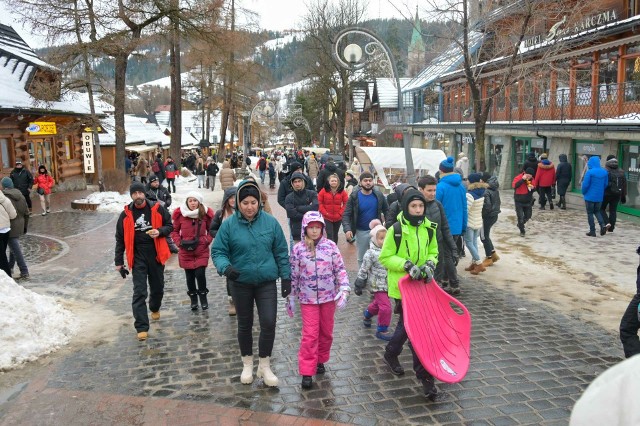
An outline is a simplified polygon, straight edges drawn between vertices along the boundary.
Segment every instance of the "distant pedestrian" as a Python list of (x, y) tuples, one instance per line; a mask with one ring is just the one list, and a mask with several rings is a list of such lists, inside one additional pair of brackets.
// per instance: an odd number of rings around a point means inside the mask
[(319, 210), (325, 220), (327, 237), (335, 243), (338, 244), (338, 236), (347, 202), (348, 196), (345, 190), (341, 187), (339, 177), (334, 174), (329, 177), (327, 184), (318, 194)]
[(38, 173), (35, 178), (36, 190), (39, 196), (42, 209), (42, 215), (44, 216), (50, 212), (50, 200), (52, 189), (55, 183), (53, 179), (49, 174), (48, 171), (44, 165), (40, 165), (38, 169)]
[(566, 193), (568, 189), (573, 176), (572, 166), (568, 161), (566, 154), (560, 154), (559, 159), (559, 163), (556, 169), (556, 176), (557, 192), (559, 197), (558, 206), (561, 209), (566, 210)]
[(16, 211), (16, 217), (10, 221), (10, 225), (11, 229), (9, 233), (8, 245), (10, 252), (8, 263), (12, 275), (14, 266), (16, 262), (20, 271), (20, 276), (15, 280), (29, 279), (29, 272), (19, 241), (19, 237), (27, 233), (29, 218), (29, 209), (23, 194), (18, 189), (14, 188), (13, 181), (8, 177), (4, 177), (1, 181), (4, 195), (11, 201)]
[(485, 268), (481, 259), (478, 246), (478, 241), (483, 225), (482, 211), (484, 204), (484, 197), (486, 189), (489, 186), (481, 181), (482, 174), (478, 173), (471, 173), (468, 178), (469, 183), (466, 196), (467, 200), (468, 219), (464, 239), (466, 246), (471, 254), (472, 258), (472, 262), (470, 266), (464, 269), (474, 275), (478, 275), (480, 272), (484, 272)]
[(319, 207), (318, 200), (318, 196), (316, 192), (312, 190), (305, 189), (305, 178), (303, 174), (296, 172), (291, 176), (291, 183), (294, 191), (286, 196), (285, 205), (287, 216), (290, 220), (291, 234), (293, 241), (301, 241), (301, 233), (302, 221), (305, 214), (310, 211), (318, 211)]
[(198, 182), (198, 188), (203, 188), (205, 185), (205, 168), (203, 160), (200, 156), (197, 160), (196, 163), (196, 169), (195, 174), (197, 178)]
[(333, 340), (333, 334), (335, 310), (344, 308), (350, 291), (349, 280), (341, 254), (336, 244), (324, 236), (324, 219), (318, 211), (310, 211), (304, 214), (301, 225), (302, 241), (296, 244), (290, 257), (291, 271), (291, 285), (293, 296), (299, 300), (302, 323), (302, 337), (298, 354), (299, 373), (302, 377), (302, 388), (307, 389), (312, 388), (312, 375), (325, 373), (325, 364), (330, 360), (330, 352)]
[(356, 295), (361, 296), (364, 289), (368, 286), (373, 294), (373, 299), (363, 313), (363, 323), (365, 327), (370, 328), (372, 324), (372, 317), (378, 315), (376, 337), (382, 340), (389, 341), (393, 335), (393, 330), (389, 330), (392, 314), (392, 309), (390, 300), (388, 295), (387, 276), (387, 270), (379, 261), (380, 253), (388, 230), (383, 226), (379, 220), (375, 219), (370, 223), (370, 247), (365, 254), (362, 265), (359, 270), (354, 286)]
[(213, 240), (209, 231), (214, 214), (213, 210), (203, 204), (203, 198), (200, 193), (193, 191), (187, 194), (185, 203), (175, 209), (172, 216), (173, 228), (171, 236), (179, 247), (179, 266), (185, 270), (187, 289), (187, 293), (190, 298), (191, 310), (198, 310), (198, 297), (203, 311), (209, 308), (207, 297), (208, 291), (205, 272), (209, 259), (209, 246)]
[(147, 160), (143, 158), (139, 158), (138, 163), (136, 167), (136, 172), (139, 178), (141, 183), (147, 183), (147, 177), (149, 173), (148, 161)]
[(485, 253), (485, 258), (482, 264), (484, 267), (491, 266), (500, 259), (496, 251), (490, 236), (491, 229), (497, 222), (500, 213), (501, 203), (498, 180), (496, 176), (492, 176), (489, 172), (484, 172), (480, 181), (488, 184), (484, 194), (484, 203), (482, 213), (483, 228), (480, 236), (482, 241)]
[[(605, 167), (608, 173), (608, 182), (601, 207), (601, 213), (608, 233), (614, 231), (617, 219), (617, 208), (619, 203), (625, 204), (627, 193), (627, 182), (624, 171), (619, 168), (618, 160), (612, 155), (608, 155)], [(607, 209), (609, 212), (607, 215)]]
[(210, 158), (207, 162), (206, 170), (206, 174), (209, 188), (214, 192), (217, 173), (219, 172), (219, 168), (217, 164), (214, 160)]
[(19, 190), (24, 196), (30, 212), (32, 209), (32, 203), (30, 195), (30, 192), (34, 182), (34, 178), (30, 171), (23, 166), (22, 160), (17, 159), (15, 163), (15, 168), (11, 172), (9, 176), (13, 182), (15, 188)]
[(175, 182), (176, 177), (180, 174), (177, 166), (173, 160), (171, 156), (168, 156), (164, 166), (165, 174), (167, 182), (168, 191), (171, 192), (171, 188), (173, 185), (173, 193), (177, 192), (176, 191)]
[(151, 167), (153, 173), (157, 176), (160, 183), (161, 186), (163, 182), (164, 181), (166, 176), (165, 171), (164, 164), (162, 160), (162, 156), (159, 152), (156, 156), (156, 158)]
[(358, 188), (352, 192), (348, 199), (346, 208), (343, 217), (343, 227), (347, 241), (351, 241), (355, 237), (357, 249), (358, 268), (362, 265), (364, 255), (368, 249), (370, 240), (369, 231), (370, 233), (369, 224), (372, 220), (377, 219), (382, 221), (386, 219), (388, 215), (388, 205), (386, 199), (382, 193), (374, 187), (374, 179), (372, 174), (368, 172), (363, 172), (360, 176), (360, 184)]
[(275, 187), (276, 181), (276, 176), (275, 161), (273, 160), (269, 161), (268, 165), (269, 181), (269, 187), (272, 189), (276, 188)]
[[(317, 182), (317, 178), (320, 170), (320, 165), (319, 163), (316, 159), (316, 155), (313, 151), (309, 157), (307, 164), (309, 177), (311, 178), (314, 184), (315, 186)], [(319, 191), (322, 189), (320, 188), (317, 190)]]
[(267, 161), (265, 157), (261, 156), (258, 161), (256, 168), (259, 172), (260, 179), (262, 184), (264, 185), (266, 172), (267, 168)]
[[(210, 227), (210, 233), (214, 240), (223, 221), (232, 216), (235, 212), (235, 197), (237, 189), (235, 186), (225, 190), (223, 196), (221, 208), (216, 211)], [(229, 316), (236, 316), (236, 311), (235, 303), (233, 300), (229, 280), (227, 277), (226, 282), (226, 288), (229, 302), (228, 311)]]
[(468, 215), (467, 207), (466, 190), (462, 180), (462, 176), (454, 171), (453, 157), (448, 157), (440, 163), (439, 168), (440, 175), (436, 188), (436, 199), (443, 205), (451, 233), (458, 249), (457, 258), (464, 257), (463, 236), (466, 230)]
[[(158, 203), (146, 200), (145, 195), (145, 188), (142, 183), (134, 182), (130, 187), (130, 194), (133, 202), (124, 207), (124, 211), (120, 215), (116, 227), (115, 265), (122, 277), (126, 278), (129, 272), (124, 265), (124, 253), (132, 273), (133, 287), (132, 307), (138, 341), (148, 339), (149, 323), (146, 300), (149, 295), (149, 308), (152, 320), (159, 320), (161, 307), (164, 291), (164, 266), (171, 254), (166, 239), (173, 229), (170, 213)], [(147, 288), (147, 280), (149, 284), (149, 292)]]
[(465, 153), (464, 152), (460, 152), (458, 156), (458, 160), (455, 167), (460, 169), (462, 176), (463, 180), (467, 180), (469, 173), (469, 161)]
[(223, 163), (222, 169), (220, 172), (220, 179), (221, 187), (223, 191), (231, 187), (233, 187), (236, 179), (235, 172), (230, 166), (229, 160), (225, 160)]
[(533, 185), (534, 173), (534, 169), (530, 167), (515, 177), (512, 183), (512, 187), (514, 190), (514, 200), (517, 219), (517, 225), (520, 231), (520, 236), (525, 237), (526, 230), (525, 225), (532, 215), (532, 207), (533, 193), (536, 187)]
[[(625, 357), (628, 358), (640, 354), (640, 339), (638, 333), (640, 329), (640, 264), (637, 268), (636, 285), (636, 293), (630, 302), (621, 320), (620, 327), (619, 326), (620, 338), (623, 346)], [(640, 256), (640, 246), (635, 252)]]
[(275, 337), (277, 310), (277, 292), (276, 279), (281, 278), (281, 294), (283, 298), (291, 293), (290, 267), (286, 240), (278, 221), (272, 216), (262, 212), (258, 185), (251, 181), (242, 181), (239, 186), (236, 195), (236, 213), (223, 222), (218, 231), (211, 249), (211, 256), (219, 274), (226, 276), (229, 280), (234, 300), (236, 304), (238, 327), (238, 339), (243, 366), (240, 381), (244, 384), (253, 383), (253, 333), (254, 305), (257, 306), (260, 327), (258, 378), (263, 377), (266, 386), (278, 386), (279, 381), (270, 368), (270, 363)]
[(522, 170), (524, 171), (528, 168), (530, 168), (535, 172), (531, 175), (535, 178), (538, 168), (538, 164), (539, 162), (534, 152), (529, 152), (525, 161)]
[(556, 184), (556, 172), (553, 163), (548, 158), (547, 154), (543, 153), (540, 157), (541, 159), (537, 166), (537, 169), (533, 183), (537, 189), (540, 197), (539, 202), (540, 210), (545, 210), (546, 203), (548, 200), (550, 210), (554, 209), (552, 194), (553, 193), (552, 189)]
[(596, 233), (595, 224), (593, 216), (595, 216), (600, 227), (600, 235), (606, 235), (606, 230), (605, 223), (602, 216), (601, 209), (602, 202), (604, 198), (605, 190), (608, 184), (608, 173), (600, 164), (600, 156), (593, 156), (589, 158), (587, 165), (588, 169), (584, 176), (581, 189), (586, 207), (589, 230), (586, 235), (592, 237), (596, 237)]

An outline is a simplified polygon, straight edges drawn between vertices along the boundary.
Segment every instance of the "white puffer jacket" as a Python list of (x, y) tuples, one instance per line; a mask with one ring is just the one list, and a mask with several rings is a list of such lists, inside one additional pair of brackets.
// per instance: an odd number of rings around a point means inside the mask
[(1, 191), (0, 194), (0, 228), (10, 228), (10, 219), (16, 219), (17, 213), (10, 199), (5, 196)]
[[(484, 203), (484, 196), (476, 199), (475, 200), (473, 195), (467, 192), (466, 197), (467, 197), (468, 217), (467, 228), (477, 230), (483, 228), (482, 211)], [(473, 189), (476, 187), (484, 187), (481, 185), (487, 185), (482, 183), (474, 183), (469, 185), (469, 190)]]

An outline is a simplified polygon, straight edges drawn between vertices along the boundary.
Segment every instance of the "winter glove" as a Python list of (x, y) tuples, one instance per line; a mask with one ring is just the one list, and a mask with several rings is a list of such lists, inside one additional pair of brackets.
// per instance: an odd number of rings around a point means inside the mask
[(626, 204), (626, 196), (621, 196), (621, 202), (622, 204)]
[(125, 268), (127, 267), (122, 266), (119, 270), (119, 272), (123, 279), (126, 279), (127, 275), (129, 275), (129, 271)]
[(291, 292), (291, 280), (289, 279), (281, 279), (281, 294), (283, 298), (287, 297)]
[[(342, 309), (346, 306), (348, 298), (349, 292), (349, 287), (342, 287), (341, 285), (341, 289), (335, 297), (334, 300), (336, 303), (336, 308), (338, 309)], [(342, 288), (346, 288), (348, 290), (342, 290)]]
[(362, 295), (362, 291), (366, 285), (366, 280), (364, 279), (359, 278), (355, 281), (354, 285), (355, 289), (354, 291), (357, 296), (361, 296)]
[(295, 309), (295, 305), (294, 298), (287, 296), (286, 299), (286, 307), (287, 313), (289, 317), (293, 317), (294, 315)]
[(235, 281), (239, 278), (240, 274), (233, 266), (230, 265), (225, 269), (224, 274), (227, 278), (233, 281)]
[(419, 267), (415, 266), (411, 261), (406, 261), (404, 265), (404, 269), (414, 281), (415, 280), (421, 279), (422, 275), (422, 272)]
[(435, 269), (435, 265), (434, 262), (429, 260), (423, 265), (422, 265), (420, 269), (424, 278), (425, 282), (430, 282), (433, 278), (434, 273)]

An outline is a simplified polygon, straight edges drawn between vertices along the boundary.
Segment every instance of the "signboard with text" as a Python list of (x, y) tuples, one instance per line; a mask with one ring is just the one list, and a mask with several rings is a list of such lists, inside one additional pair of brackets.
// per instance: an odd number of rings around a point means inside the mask
[(54, 122), (30, 122), (27, 128), (26, 127), (27, 132), (31, 135), (45, 135), (57, 134), (56, 123)]
[(85, 173), (94, 173), (94, 137), (93, 133), (82, 133), (83, 160)]

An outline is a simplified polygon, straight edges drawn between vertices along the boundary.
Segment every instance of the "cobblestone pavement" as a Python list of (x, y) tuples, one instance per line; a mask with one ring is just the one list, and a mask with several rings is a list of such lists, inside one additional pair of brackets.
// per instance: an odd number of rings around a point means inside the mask
[[(315, 377), (313, 389), (302, 392), (297, 371), (297, 353), (300, 337), (300, 317), (288, 318), (281, 300), (272, 365), (282, 384), (276, 390), (265, 387), (259, 379), (250, 386), (240, 384), (241, 363), (236, 338), (236, 319), (226, 314), (227, 300), (224, 282), (211, 266), (207, 272), (210, 291), (210, 311), (190, 312), (183, 271), (172, 258), (167, 268), (165, 293), (161, 320), (152, 323), (147, 342), (137, 342), (130, 311), (130, 279), (124, 285), (112, 270), (112, 226), (101, 233), (110, 235), (92, 245), (86, 242), (71, 246), (71, 251), (93, 246), (94, 262), (77, 260), (82, 267), (64, 280), (71, 286), (101, 287), (111, 285), (115, 288), (102, 302), (128, 322), (118, 329), (116, 339), (70, 353), (58, 362), (45, 378), (35, 381), (9, 404), (0, 407), (0, 424), (63, 424), (66, 419), (82, 419), (94, 424), (137, 424), (159, 420), (143, 409), (147, 403), (165, 413), (164, 425), (178, 418), (182, 424), (210, 423), (227, 415), (230, 424), (264, 420), (266, 424), (293, 424), (290, 417), (251, 417), (251, 413), (285, 415), (362, 425), (411, 424), (472, 424), (477, 425), (566, 424), (573, 404), (594, 377), (621, 359), (619, 340), (599, 327), (496, 288), (480, 278), (461, 282), (465, 290), (460, 299), (471, 312), (473, 323), (470, 371), (459, 384), (437, 384), (449, 397), (441, 403), (426, 402), (411, 369), (411, 355), (407, 347), (399, 359), (407, 371), (404, 376), (395, 377), (381, 360), (385, 342), (375, 338), (375, 328), (365, 329), (360, 317), (370, 298), (352, 296), (346, 309), (337, 313), (333, 348), (326, 374)], [(75, 214), (39, 227), (39, 233), (65, 238), (65, 231), (58, 228), (73, 220), (75, 230), (95, 227), (112, 219), (90, 213)], [(271, 202), (277, 217), (282, 218), (282, 212), (273, 196)], [(356, 253), (354, 247), (343, 243), (344, 251)], [(355, 262), (348, 262), (352, 282)], [(50, 413), (34, 420), (33, 412)], [(180, 407), (192, 411), (177, 417)], [(208, 417), (192, 417), (209, 409)], [(75, 263), (65, 255), (62, 262)], [(254, 330), (254, 347), (257, 340), (257, 326)]]

